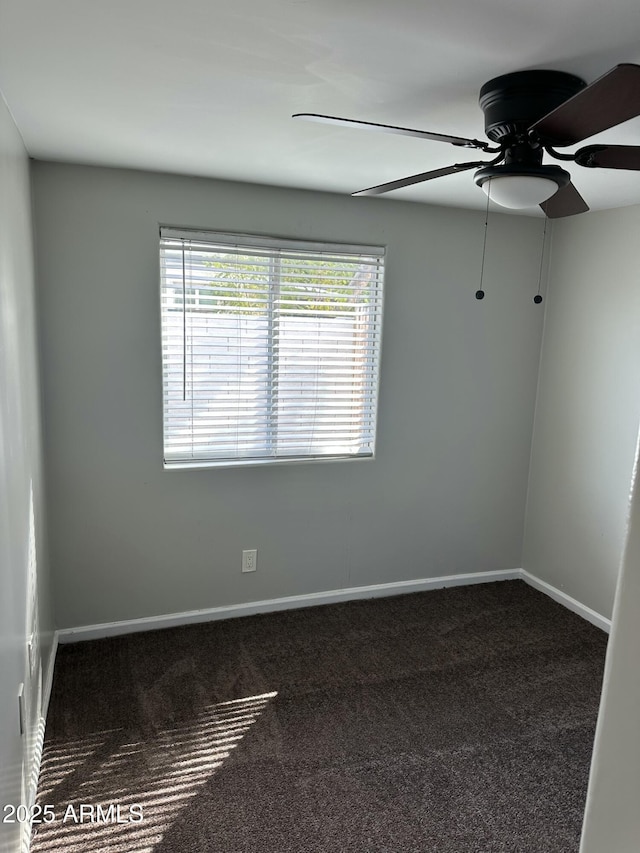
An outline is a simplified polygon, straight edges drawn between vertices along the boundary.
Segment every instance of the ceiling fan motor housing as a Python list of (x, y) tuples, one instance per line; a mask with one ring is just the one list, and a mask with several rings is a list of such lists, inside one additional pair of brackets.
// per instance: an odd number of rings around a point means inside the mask
[(562, 104), (586, 86), (583, 80), (575, 76), (564, 72), (549, 70), (532, 70), (512, 73), (494, 78), (483, 85), (479, 95), (479, 103), (485, 118), (485, 133), (491, 140), (502, 144), (523, 137), (534, 123)]

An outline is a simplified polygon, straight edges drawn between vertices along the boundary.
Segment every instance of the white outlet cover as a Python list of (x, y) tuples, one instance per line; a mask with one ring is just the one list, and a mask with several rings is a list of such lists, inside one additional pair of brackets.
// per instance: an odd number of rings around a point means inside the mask
[(19, 687), (18, 694), (18, 703), (19, 719), (20, 735), (23, 736), (26, 730), (26, 719), (24, 701), (24, 685), (22, 682)]
[(243, 550), (242, 555), (242, 573), (251, 572), (255, 572), (257, 568), (257, 549), (250, 549), (248, 550)]

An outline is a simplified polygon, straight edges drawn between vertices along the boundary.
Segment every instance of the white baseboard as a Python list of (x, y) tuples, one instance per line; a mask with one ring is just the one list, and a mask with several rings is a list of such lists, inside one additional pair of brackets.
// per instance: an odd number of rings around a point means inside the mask
[(554, 600), (585, 619), (607, 633), (609, 633), (611, 628), (611, 620), (605, 617), (548, 583), (531, 574), (523, 568), (520, 572), (521, 578), (530, 586), (544, 593)]
[(53, 678), (57, 651), (59, 640), (59, 632), (54, 630), (52, 641), (52, 646), (49, 654), (49, 658), (44, 680), (43, 689), (41, 709), (42, 716), (46, 721), (53, 683)]
[(449, 587), (519, 579), (545, 594), (608, 633), (611, 625), (610, 621), (560, 590), (522, 569), (512, 569), (464, 574), (380, 584), (313, 593), (162, 615), (63, 629), (56, 632), (56, 644), (91, 640), (132, 633), (291, 609), (362, 599), (390, 596)]
[(224, 606), (192, 611), (64, 629), (58, 632), (59, 643), (76, 642), (138, 632), (230, 618), (360, 599), (383, 597), (449, 587), (517, 579), (521, 579), (521, 570), (515, 569), (462, 574), (357, 587)]
[(44, 742), (46, 722), (53, 683), (53, 679), (58, 642), (58, 632), (54, 631), (52, 639), (52, 644), (43, 681), (40, 712), (35, 737), (34, 751), (29, 774), (29, 788), (27, 794), (27, 805), (32, 806), (35, 802)]
[[(34, 735), (35, 740), (29, 775), (26, 806), (30, 809), (35, 803), (44, 744), (45, 731), (52, 686), (58, 642), (58, 632), (53, 632), (52, 644), (46, 669), (43, 680), (40, 713), (38, 718), (37, 729)], [(29, 853), (31, 837), (30, 825), (26, 821), (22, 827), (20, 847), (22, 853)]]

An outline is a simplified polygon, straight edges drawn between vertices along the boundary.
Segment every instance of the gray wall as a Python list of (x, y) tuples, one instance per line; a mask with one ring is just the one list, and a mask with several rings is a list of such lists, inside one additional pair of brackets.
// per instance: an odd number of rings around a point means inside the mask
[[(479, 282), (484, 220), (482, 213), (129, 171), (37, 163), (33, 169), (39, 258), (48, 477), (56, 608), (60, 628), (363, 585), (520, 566), (526, 490), (543, 312), (535, 304), (542, 221), (496, 214), (489, 221), (484, 302), (473, 299)], [(158, 223), (388, 246), (378, 445), (376, 460), (194, 471), (162, 471), (158, 278)], [(247, 576), (240, 573), (241, 549), (258, 548), (258, 572)]]
[(637, 734), (640, 717), (640, 679), (638, 675), (638, 649), (640, 645), (640, 624), (638, 618), (640, 611), (640, 494), (637, 469), (631, 508), (630, 528), (616, 596), (612, 633), (608, 648), (601, 707), (596, 735), (580, 853), (602, 853), (605, 849), (615, 853), (636, 853), (640, 836), (640, 812), (638, 808), (638, 792), (640, 788), (640, 739)]
[(640, 206), (585, 215), (555, 223), (549, 287), (535, 421), (523, 559), (523, 567), (608, 618), (611, 613), (625, 535), (631, 479), (640, 412), (640, 288), (637, 283), (640, 266)]
[[(46, 584), (47, 568), (42, 491), (39, 395), (37, 372), (33, 258), (28, 160), (18, 133), (0, 94), (0, 572), (0, 806), (24, 801), (40, 714), (39, 686), (42, 669), (46, 668), (51, 644), (51, 625)], [(0, 822), (0, 851), (18, 850), (18, 826)], [(19, 683), (24, 683), (27, 703), (28, 731), (24, 738), (19, 737), (18, 696)], [(32, 672), (28, 661), (27, 644), (33, 630), (41, 634), (35, 637), (35, 653)]]

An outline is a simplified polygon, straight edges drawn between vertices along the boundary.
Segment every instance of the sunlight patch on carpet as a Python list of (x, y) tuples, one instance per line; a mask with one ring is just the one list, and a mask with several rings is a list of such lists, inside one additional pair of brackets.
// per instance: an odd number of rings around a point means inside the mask
[[(143, 739), (127, 737), (125, 729), (111, 729), (74, 742), (56, 742), (47, 746), (42, 765), (42, 783), (37, 803), (53, 806), (55, 820), (34, 826), (32, 853), (63, 850), (67, 853), (101, 853), (106, 849), (131, 853), (151, 853), (183, 810), (242, 740), (276, 695), (276, 691), (204, 706), (195, 720), (162, 727)], [(63, 784), (66, 791), (73, 790), (73, 799), (58, 802), (56, 793)]]

